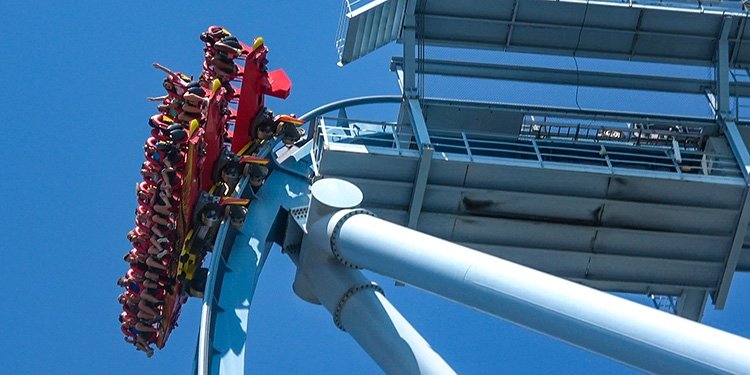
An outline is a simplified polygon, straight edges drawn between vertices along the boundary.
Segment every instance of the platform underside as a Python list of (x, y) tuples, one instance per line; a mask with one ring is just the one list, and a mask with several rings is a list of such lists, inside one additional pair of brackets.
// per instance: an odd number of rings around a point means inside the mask
[[(670, 175), (646, 177), (589, 168), (577, 172), (573, 166), (544, 164), (544, 167), (503, 158), (473, 158), (436, 152), (433, 158), (416, 229), (475, 249), (602, 290), (634, 293), (682, 296), (704, 301), (706, 296), (715, 291), (722, 276), (745, 194), (745, 184), (738, 178), (714, 179), (711, 183), (674, 178)], [(407, 226), (420, 156), (416, 150), (403, 150), (399, 153), (383, 148), (346, 144), (328, 144), (320, 157), (319, 167), (321, 176), (343, 178), (361, 187), (365, 197), (363, 205), (383, 218)], [(736, 271), (750, 271), (750, 249), (747, 239)], [(686, 311), (684, 315), (699, 319), (703, 306), (692, 306), (692, 316)]]

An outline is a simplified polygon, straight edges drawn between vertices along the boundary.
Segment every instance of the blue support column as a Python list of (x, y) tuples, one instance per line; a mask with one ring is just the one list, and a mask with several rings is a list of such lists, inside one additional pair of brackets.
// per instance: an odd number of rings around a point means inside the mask
[(730, 251), (725, 260), (724, 270), (716, 291), (713, 297), (713, 301), (717, 309), (724, 309), (735, 270), (739, 261), (745, 237), (750, 221), (750, 200), (748, 196), (748, 191), (746, 190), (741, 209), (735, 229)]
[[(524, 82), (537, 82), (542, 83), (614, 88), (697, 94), (706, 94), (707, 88), (714, 84), (714, 80), (697, 78), (661, 76), (650, 74), (639, 74), (563, 68), (559, 68), (478, 62), (432, 59), (418, 60), (416, 73), (421, 74), (456, 77), (465, 77), (496, 80), (508, 80)], [(750, 96), (750, 82), (735, 81), (728, 84), (729, 94), (734, 95)], [(403, 58), (394, 56), (391, 61), (391, 70), (395, 70), (403, 64)]]
[(708, 297), (708, 292), (704, 290), (683, 290), (682, 294), (679, 296), (675, 313), (679, 316), (695, 321), (701, 321), (703, 313)]
[(416, 0), (412, 0), (407, 2), (402, 32), (403, 54), (404, 62), (403, 66), (404, 70), (403, 79), (403, 93), (406, 98), (411, 98), (416, 97), (417, 93), (416, 86), (416, 58), (415, 54), (416, 40), (416, 17), (415, 19)]
[[(718, 42), (715, 71), (716, 75), (716, 94), (717, 120), (723, 131), (739, 165), (746, 182), (750, 183), (750, 154), (734, 121), (729, 109), (729, 59), (728, 36), (733, 20), (731, 16), (725, 16), (720, 38)], [(750, 201), (746, 190), (734, 232), (731, 248), (725, 260), (724, 271), (713, 296), (713, 301), (717, 309), (723, 309), (727, 298), (733, 277), (740, 256), (750, 220)]]
[(729, 113), (729, 93), (728, 78), (729, 74), (728, 49), (728, 35), (730, 27), (732, 23), (732, 17), (726, 16), (722, 25), (722, 30), (720, 38), (718, 42), (716, 60), (715, 77), (717, 89), (718, 101), (717, 105), (718, 111), (723, 118)]
[(718, 42), (715, 73), (716, 73), (716, 103), (719, 125), (723, 129), (734, 154), (739, 164), (746, 181), (750, 181), (750, 154), (735, 123), (732, 118), (729, 108), (730, 95), (729, 94), (729, 66), (728, 37), (729, 31), (733, 22), (731, 16), (725, 16), (721, 35)]
[(416, 228), (424, 199), (433, 153), (429, 134), (418, 98), (418, 90), (416, 86), (416, 58), (415, 54), (416, 42), (416, 20), (415, 15), (416, 1), (409, 1), (407, 5), (402, 34), (403, 52), (403, 58), (391, 68), (396, 72), (398, 82), (403, 95), (403, 102), (398, 121), (400, 128), (408, 122), (411, 126), (420, 153), (420, 157), (415, 178), (409, 210), (408, 227)]
[(429, 173), (433, 154), (433, 149), (424, 117), (418, 100), (414, 98), (408, 99), (408, 111), (415, 136), (420, 153), (420, 158), (417, 171), (415, 178), (409, 210), (408, 226), (411, 228), (416, 228), (421, 211), (428, 180)]
[[(338, 110), (337, 121), (337, 125), (336, 123), (337, 128), (344, 129), (349, 129), (350, 122), (348, 120), (348, 115), (345, 107)], [(347, 131), (347, 136), (352, 134), (349, 134)]]
[(433, 149), (431, 145), (424, 145), (420, 155), (420, 159), (418, 163), (418, 168), (414, 184), (409, 210), (408, 226), (409, 228), (416, 229), (419, 217), (423, 203), (433, 154)]
[(408, 106), (409, 116), (414, 133), (419, 148), (421, 152), (425, 144), (430, 146), (431, 142), (429, 134), (419, 101), (416, 99), (408, 99)]

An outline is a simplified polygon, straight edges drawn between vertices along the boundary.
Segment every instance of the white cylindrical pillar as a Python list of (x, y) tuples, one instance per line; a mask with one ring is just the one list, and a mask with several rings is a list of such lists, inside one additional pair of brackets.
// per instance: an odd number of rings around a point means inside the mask
[(568, 281), (536, 270), (507, 261), (364, 214), (357, 214), (351, 210), (343, 210), (331, 216), (324, 237), (310, 233), (320, 247), (330, 247), (334, 255), (346, 263), (365, 268), (415, 286), (613, 359), (650, 372), (667, 374), (750, 373), (750, 340)]
[(312, 195), (307, 224), (308, 235), (303, 239), (298, 264), (298, 270), (295, 282), (296, 290), (303, 290), (330, 311), (337, 327), (349, 333), (387, 374), (455, 374), (454, 370), (436, 353), (424, 339), (384, 296), (381, 288), (369, 281), (359, 270), (345, 266), (331, 256), (328, 246), (318, 246), (325, 236), (326, 220), (316, 220), (321, 217), (328, 218), (331, 213), (345, 206), (352, 207), (361, 203), (362, 193), (352, 184), (342, 180), (329, 179), (316, 182), (312, 187)]

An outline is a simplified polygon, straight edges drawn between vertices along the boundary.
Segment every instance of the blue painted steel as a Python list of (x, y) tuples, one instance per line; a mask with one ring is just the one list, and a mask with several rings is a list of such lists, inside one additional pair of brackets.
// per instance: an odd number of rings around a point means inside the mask
[(201, 309), (201, 325), (199, 331), (199, 337), (197, 345), (193, 372), (197, 374), (208, 374), (208, 359), (211, 353), (212, 347), (210, 344), (209, 335), (211, 331), (211, 325), (213, 314), (213, 309), (216, 302), (216, 297), (221, 290), (216, 290), (217, 284), (214, 276), (224, 272), (226, 268), (225, 255), (227, 252), (225, 239), (230, 226), (228, 222), (224, 222), (220, 228), (215, 243), (223, 245), (215, 248), (209, 268), (209, 276), (206, 283), (205, 291)]
[[(635, 181), (628, 189), (638, 188), (654, 199), (653, 184), (676, 185), (678, 180), (702, 183), (692, 185), (693, 189), (700, 185), (715, 188), (722, 184), (738, 193), (737, 201), (730, 204), (723, 221), (708, 220), (720, 226), (719, 230), (724, 234), (730, 227), (745, 228), (743, 224), (737, 224), (737, 213), (743, 206), (741, 201), (745, 186), (745, 180), (736, 176), (740, 175), (735, 158), (727, 153), (727, 164), (730, 168), (715, 175), (705, 175), (694, 170), (685, 170), (676, 160), (671, 147), (667, 151), (663, 146), (657, 150), (641, 147), (628, 151), (622, 146), (608, 142), (605, 149), (599, 144), (567, 144), (558, 138), (553, 143), (543, 140), (529, 140), (527, 133), (523, 133), (520, 140), (518, 135), (503, 137), (499, 135), (495, 141), (490, 141), (489, 136), (474, 138), (469, 133), (455, 130), (453, 135), (435, 128), (436, 124), (433, 119), (429, 124), (431, 141), (440, 162), (456, 162), (454, 166), (470, 171), (472, 176), (482, 175), (491, 180), (499, 179), (492, 171), (494, 167), (524, 167), (528, 170), (545, 168), (548, 180), (552, 175), (565, 176), (563, 180), (584, 172), (590, 177), (602, 178), (606, 175), (618, 175), (617, 179)], [(377, 205), (387, 202), (381, 208), (386, 211), (388, 219), (410, 226), (415, 224), (422, 198), (408, 181), (414, 180), (414, 171), (419, 165), (415, 160), (420, 156), (412, 151), (407, 159), (398, 147), (399, 143), (383, 142), (372, 135), (355, 142), (328, 139), (323, 165), (319, 166), (323, 175), (358, 179), (376, 197), (371, 200)], [(611, 281), (597, 280), (593, 283), (589, 276), (582, 276), (577, 280), (604, 289), (622, 290), (623, 285), (631, 291), (638, 292), (659, 290), (669, 295), (680, 295), (683, 291), (678, 287), (689, 285), (702, 288), (699, 294), (703, 296), (703, 290), (717, 290), (717, 280), (721, 277), (722, 265), (726, 252), (722, 252), (718, 259), (712, 259), (713, 264), (699, 264), (703, 259), (691, 260), (691, 267), (704, 270), (700, 272), (687, 271), (673, 260), (658, 261), (668, 270), (657, 269), (660, 275), (671, 274), (689, 276), (688, 280), (657, 280), (649, 278), (648, 273), (639, 275), (626, 271), (635, 280), (649, 280), (653, 284), (658, 284), (657, 289), (642, 283), (625, 282), (618, 284)], [(465, 114), (466, 108), (489, 111), (502, 111), (527, 115), (550, 114), (568, 119), (590, 117), (596, 121), (649, 122), (656, 120), (665, 122), (680, 121), (675, 118), (669, 120), (661, 115), (583, 111), (574, 109), (548, 108), (498, 103), (460, 102), (448, 100), (425, 99), (425, 111), (431, 107), (456, 110)], [(434, 212), (446, 213), (445, 207), (461, 207), (460, 201), (452, 206), (444, 199), (446, 194), (456, 193), (440, 191), (441, 205), (436, 209), (434, 203), (428, 202), (427, 215), (419, 218), (425, 221), (424, 227), (433, 230), (442, 225), (453, 230), (457, 226), (435, 218)], [(382, 156), (393, 156), (388, 180), (397, 184), (395, 189), (385, 188), (381, 171), (371, 172), (369, 168), (358, 166), (368, 164), (367, 157), (388, 160)], [(604, 273), (616, 273), (613, 265), (622, 266), (624, 258), (618, 259), (614, 256), (601, 257), (597, 254), (596, 263)], [(707, 132), (715, 131), (717, 127), (716, 118), (693, 117), (685, 120)], [(705, 299), (693, 298), (696, 302), (691, 304), (686, 315), (696, 319), (700, 317)], [(741, 251), (732, 251), (725, 260), (726, 267), (733, 271), (736, 265), (741, 263)], [(639, 256), (626, 259), (628, 263), (643, 266), (654, 259), (651, 254), (644, 257), (638, 249)], [(702, 153), (680, 149), (683, 162), (688, 160), (700, 162)], [(655, 223), (649, 223), (647, 227), (656, 230), (664, 223), (671, 227), (666, 230), (674, 230), (674, 225), (681, 220), (671, 218)], [(616, 203), (607, 203), (608, 211), (603, 218), (615, 218), (611, 214), (620, 209)], [(461, 178), (456, 183), (465, 191), (467, 173), (456, 173)], [(706, 231), (705, 225), (697, 228), (683, 228), (681, 234)], [(447, 184), (443, 178), (447, 173), (443, 163), (437, 173), (441, 184)], [(642, 225), (649, 220), (629, 220), (625, 226)], [(707, 204), (717, 194), (711, 194), (694, 203)], [(557, 213), (561, 212), (558, 200), (548, 207)], [(722, 237), (722, 243), (717, 246), (726, 250), (730, 241)], [(527, 211), (528, 207), (524, 207), (515, 214), (535, 216)], [(410, 207), (409, 211), (393, 210), (395, 206)], [(498, 147), (509, 152), (495, 152), (487, 147)], [(430, 196), (435, 197), (438, 192), (431, 186)], [(535, 185), (525, 174), (526, 185)], [(436, 116), (432, 113), (431, 119), (439, 117), (443, 122), (446, 116)], [(458, 119), (449, 119), (446, 123), (459, 123)], [(555, 157), (543, 161), (542, 154)], [(503, 148), (510, 144), (519, 148), (507, 149)], [(737, 249), (741, 250), (741, 242), (735, 241)], [(702, 213), (695, 216), (704, 219), (708, 217)], [(529, 264), (538, 266), (538, 261), (529, 261)], [(471, 237), (465, 232), (461, 232), (463, 238)], [(631, 267), (642, 271), (648, 267)], [(487, 173), (480, 172), (478, 168), (487, 169)], [(664, 171), (651, 168), (664, 167)], [(661, 238), (654, 242), (667, 242)], [(450, 229), (445, 237), (450, 239)], [(477, 150), (476, 155), (472, 151), (472, 146)], [(506, 207), (502, 214), (509, 214)], [(675, 210), (669, 212), (667, 216), (674, 214)], [(472, 218), (473, 222), (484, 220)], [(365, 150), (359, 145), (368, 145)], [(665, 196), (658, 199), (673, 199)], [(632, 202), (627, 207), (636, 207)], [(459, 163), (470, 163), (470, 167)], [(494, 248), (483, 248), (483, 250), (494, 250)], [(574, 258), (568, 264), (575, 264)], [(575, 258), (581, 254), (571, 254)], [(633, 240), (630, 236), (625, 242)], [(490, 126), (487, 131), (495, 130)], [(638, 158), (650, 158), (645, 161)], [(647, 165), (647, 169), (638, 166)], [(525, 252), (531, 259), (530, 252)], [(558, 235), (564, 237), (566, 232)], [(596, 159), (597, 163), (589, 163)], [(397, 162), (395, 156), (400, 156)], [(503, 251), (507, 256), (508, 250)], [(517, 126), (521, 126), (520, 119)], [(742, 238), (741, 234), (735, 237)]]
[[(517, 1), (494, 1), (493, 11), (504, 11), (512, 5), (511, 20), (492, 14), (486, 14), (483, 6), (472, 10), (484, 13), (460, 15), (430, 11), (429, 7), (456, 7), (448, 0), (435, 0), (415, 11), (416, 1), (408, 1), (408, 11), (391, 13), (377, 9), (381, 25), (376, 25), (368, 14), (360, 18), (362, 30), (392, 30), (400, 28), (395, 18), (406, 14), (408, 31), (403, 34), (407, 66), (401, 74), (404, 95), (416, 95), (414, 51), (417, 37), (428, 44), (457, 45), (475, 41), (479, 46), (542, 53), (620, 58), (624, 57), (647, 61), (668, 61), (709, 66), (714, 63), (715, 24), (727, 13), (717, 11), (679, 10), (633, 4), (563, 0), (565, 4), (577, 11), (561, 13), (555, 9), (559, 2), (547, 1), (533, 1), (532, 14), (545, 17), (540, 20), (524, 19), (518, 11)], [(308, 200), (309, 182), (306, 177), (310, 166), (309, 161), (296, 162), (290, 157), (282, 166), (274, 161), (274, 171), (257, 195), (250, 191), (243, 179), (240, 196), (254, 196), (244, 227), (239, 231), (223, 226), (216, 241), (203, 308), (200, 338), (197, 354), (196, 373), (244, 373), (244, 354), (250, 305), (258, 278), (271, 246), (273, 226), (280, 209), (305, 205)], [(622, 12), (629, 16), (646, 12), (667, 30), (662, 32), (647, 31), (654, 25), (639, 25), (634, 29), (622, 29), (615, 25), (594, 27), (583, 22), (578, 26), (576, 20), (589, 6), (603, 12)], [(739, 47), (745, 42), (739, 37), (745, 29), (744, 22), (738, 29), (734, 23), (724, 29), (720, 78), (725, 76), (727, 66), (744, 66), (750, 61), (750, 54), (741, 52)], [(527, 111), (531, 110), (574, 116), (587, 115), (601, 119), (639, 117), (643, 115), (506, 105), (494, 103), (461, 103), (445, 100), (425, 103), (453, 106), (471, 105)], [(403, 99), (401, 95), (355, 98), (328, 104), (301, 116), (307, 120), (341, 108), (372, 103), (400, 103)], [(350, 28), (346, 39), (361, 46), (383, 37), (376, 44), (393, 40), (394, 33), (374, 33), (368, 36)], [(700, 123), (706, 133), (717, 129), (713, 118), (683, 118), (655, 115), (655, 119)], [(662, 43), (657, 43), (656, 51), (639, 40), (638, 35), (675, 42), (664, 48)], [(471, 36), (468, 40), (439, 26), (451, 22)], [(697, 31), (689, 33), (677, 29), (696, 15), (703, 23), (690, 24)], [(417, 127), (419, 146), (430, 143), (424, 124)], [(736, 127), (732, 123), (723, 127), (734, 133), (729, 137), (739, 140)], [(517, 35), (544, 42), (540, 44), (522, 42)], [(524, 165), (522, 160), (505, 161), (511, 165)], [(400, 0), (384, 0), (380, 3), (403, 4)], [(539, 27), (540, 23), (553, 26), (552, 31)], [(740, 19), (744, 15), (737, 10), (731, 14)], [(358, 51), (358, 57), (370, 51), (365, 48)], [(612, 165), (599, 172), (612, 173)], [(438, 26), (424, 30), (424, 23)], [(607, 42), (594, 45), (586, 45), (601, 40)], [(579, 167), (589, 173), (593, 168)], [(507, 33), (495, 31), (507, 27)], [(731, 61), (726, 61), (731, 47)], [(646, 176), (644, 171), (632, 175)], [(561, 19), (555, 23), (549, 16)], [(688, 44), (697, 48), (681, 48)], [(312, 128), (307, 133), (316, 134)], [(621, 41), (620, 45), (609, 40)], [(720, 101), (726, 105), (726, 97)], [(741, 156), (740, 161), (749, 159)]]
[(416, 99), (408, 99), (408, 108), (412, 126), (414, 130), (414, 134), (416, 137), (418, 147), (420, 151), (427, 145), (431, 145), (431, 140), (419, 101)]
[[(370, 281), (362, 272), (332, 261), (329, 248), (330, 240), (326, 238), (328, 215), (339, 210), (356, 207), (362, 202), (363, 194), (353, 183), (343, 180), (326, 178), (318, 181), (311, 188), (311, 199), (305, 229), (308, 234), (301, 242), (301, 248), (297, 262), (298, 268), (295, 280), (295, 290), (305, 289), (313, 296), (312, 300), (323, 305), (332, 314), (337, 327), (350, 334), (381, 368), (387, 374), (456, 374), (454, 371), (382, 294), (382, 289)], [(320, 247), (321, 241), (327, 245)], [(355, 212), (368, 212), (362, 209)]]
[(299, 117), (305, 120), (310, 120), (316, 117), (329, 112), (343, 108), (369, 104), (390, 103), (400, 103), (402, 98), (401, 96), (395, 95), (382, 95), (378, 96), (369, 96), (346, 99), (330, 103), (317, 108), (310, 111)]
[[(202, 320), (201, 335), (202, 339), (198, 351), (199, 359), (195, 370), (200, 373), (242, 373), (244, 369), (244, 351), (247, 334), (248, 314), (258, 277), (270, 249), (270, 232), (279, 209), (303, 206), (308, 200), (309, 181), (305, 178), (309, 172), (310, 160), (296, 162), (290, 157), (282, 166), (274, 161), (274, 171), (251, 205), (245, 227), (238, 231), (223, 227), (216, 242), (217, 255), (212, 259)], [(587, 115), (603, 119), (622, 118), (637, 118), (645, 114), (585, 111), (563, 108), (548, 108), (491, 103), (469, 102), (461, 103), (445, 100), (426, 99), (427, 105), (471, 106), (551, 113), (562, 116)], [(375, 103), (402, 103), (403, 97), (395, 96), (374, 96), (348, 99), (328, 104), (302, 115), (304, 119), (313, 119), (320, 115), (344, 108)], [(712, 118), (690, 118), (671, 116), (645, 115), (657, 120), (677, 120), (701, 125), (710, 130)], [(244, 180), (241, 186), (242, 196), (252, 196)], [(312, 128), (308, 134), (315, 134)], [(268, 156), (271, 148), (265, 150)]]
[(646, 371), (667, 374), (747, 374), (750, 370), (750, 340), (697, 323), (676, 317), (651, 308), (570, 282), (563, 279), (412, 230), (355, 210), (343, 210), (321, 219), (322, 223), (308, 229), (310, 239), (317, 242), (318, 248), (329, 248), (340, 262), (368, 269), (487, 313)]
[[(728, 38), (730, 26), (732, 25), (732, 18), (727, 16), (724, 21), (716, 52), (716, 82), (718, 106), (718, 121), (722, 124), (728, 141), (742, 172), (746, 182), (750, 185), (750, 153), (735, 123), (731, 118), (729, 111), (729, 43)], [(724, 271), (718, 283), (716, 292), (714, 296), (714, 304), (721, 310), (725, 305), (731, 283), (740, 255), (750, 220), (749, 210), (750, 206), (746, 190), (743, 204), (734, 231), (734, 238), (729, 252), (725, 260)]]
[[(731, 67), (747, 67), (750, 55), (746, 50), (747, 41), (740, 38), (746, 28), (745, 24), (737, 21), (748, 16), (742, 11), (740, 2), (721, 2), (734, 8), (707, 8), (702, 5), (654, 2), (650, 5), (638, 2), (574, 0), (548, 1), (526, 1), (519, 12), (517, 1), (501, 0), (490, 0), (457, 6), (453, 0), (432, 0), (421, 4), (414, 13), (419, 31), (417, 35), (425, 45), (510, 51), (560, 55), (710, 66), (714, 63), (713, 50), (724, 15), (731, 15), (734, 21), (729, 32), (730, 46), (735, 52)], [(379, 25), (398, 20), (380, 18), (377, 23), (362, 28), (361, 32), (350, 31), (343, 42), (345, 50), (342, 62), (348, 62), (366, 55), (378, 36), (370, 31)], [(402, 41), (408, 33), (408, 18), (400, 30)], [(585, 13), (597, 15), (585, 19)], [(346, 51), (360, 52), (355, 55)]]
[(655, 113), (622, 111), (609, 111), (590, 109), (580, 109), (573, 107), (560, 107), (522, 104), (493, 102), (456, 100), (448, 99), (426, 98), (423, 101), (425, 107), (431, 105), (437, 105), (454, 107), (483, 108), (499, 110), (519, 111), (526, 113), (532, 112), (536, 114), (554, 116), (564, 116), (580, 118), (594, 118), (598, 120), (615, 121), (654, 121), (680, 123), (686, 126), (700, 126), (705, 129), (716, 128), (717, 126), (713, 117), (705, 116), (695, 116), (667, 115)]
[[(272, 225), (280, 209), (307, 205), (309, 185), (306, 176), (309, 170), (309, 160), (294, 163), (290, 161), (281, 166), (273, 159), (274, 171), (256, 195), (247, 185), (247, 179), (243, 179), (239, 186), (240, 196), (257, 198), (251, 202), (244, 227), (239, 231), (228, 228), (226, 222), (221, 228), (214, 245), (215, 253), (211, 261), (203, 304), (199, 340), (194, 368), (194, 374), (244, 373), (244, 352), (247, 333), (248, 313), (259, 275), (271, 246), (268, 241)], [(399, 103), (402, 96), (368, 96), (333, 102), (315, 109), (301, 116), (305, 121), (335, 110), (359, 105), (379, 103)], [(268, 157), (276, 144), (271, 144), (259, 153)]]
[[(227, 373), (235, 374), (244, 372), (244, 353), (247, 331), (249, 309), (260, 272), (271, 248), (271, 231), (280, 209), (305, 205), (308, 201), (309, 183), (303, 176), (310, 163), (302, 161), (291, 166), (285, 166), (274, 170), (249, 206), (249, 210), (244, 227), (238, 231), (224, 227), (217, 238), (215, 249), (222, 249), (222, 253), (216, 253), (212, 260), (204, 303), (204, 310), (201, 325), (201, 338), (198, 350), (199, 360), (196, 367), (196, 373), (222, 374)], [(241, 196), (253, 195), (244, 179), (240, 187)]]
[(434, 150), (430, 145), (423, 145), (421, 151), (416, 174), (410, 202), (409, 211), (408, 227), (413, 229), (417, 228), (417, 225), (422, 208), (425, 194)]
[(404, 55), (402, 92), (406, 98), (413, 98), (417, 96), (416, 75), (416, 60), (415, 56), (416, 38), (416, 19), (414, 15), (415, 5), (416, 1), (410, 1), (404, 19), (402, 31), (403, 55)]
[(349, 118), (347, 113), (346, 108), (340, 108), (337, 117), (337, 127), (344, 128), (349, 128), (350, 121), (349, 123), (348, 119)]
[(737, 223), (734, 229), (733, 240), (731, 246), (724, 263), (724, 270), (718, 283), (717, 289), (713, 299), (717, 309), (723, 309), (726, 303), (733, 277), (739, 261), (749, 224), (750, 224), (750, 198), (748, 190), (746, 190), (741, 209), (737, 219)]
[[(714, 80), (705, 79), (636, 74), (626, 73), (615, 73), (590, 70), (582, 70), (502, 64), (493, 64), (462, 61), (426, 59), (417, 61), (417, 73), (436, 75), (519, 81), (524, 82), (537, 82), (541, 83), (629, 89), (698, 94), (704, 94), (707, 87), (713, 86)], [(733, 95), (750, 96), (750, 82), (734, 81), (729, 84), (729, 92)], [(404, 62), (403, 57), (393, 57), (391, 61), (391, 70), (403, 75), (400, 68)]]
[[(594, 117), (601, 120), (616, 121), (660, 121), (680, 123), (686, 126), (701, 126), (705, 128), (716, 127), (715, 119), (709, 117), (667, 115), (652, 113), (579, 109), (571, 107), (557, 107), (474, 101), (461, 101), (431, 98), (423, 98), (425, 105), (439, 105), (461, 107), (466, 106), (474, 108), (486, 108), (500, 110), (509, 110), (525, 112), (533, 112), (546, 115), (563, 116)], [(310, 120), (316, 117), (339, 109), (370, 104), (393, 103), (401, 103), (402, 99), (401, 95), (380, 95), (378, 96), (369, 96), (346, 99), (330, 103), (309, 111), (300, 117), (301, 119)]]
[[(342, 66), (397, 39), (401, 28), (401, 20), (404, 14), (404, 8), (407, 2), (406, 0), (380, 0), (367, 2), (363, 1), (351, 1), (346, 0), (337, 34), (336, 43), (339, 59), (338, 65)], [(350, 43), (354, 39), (365, 43)], [(358, 7), (352, 8), (355, 3)]]

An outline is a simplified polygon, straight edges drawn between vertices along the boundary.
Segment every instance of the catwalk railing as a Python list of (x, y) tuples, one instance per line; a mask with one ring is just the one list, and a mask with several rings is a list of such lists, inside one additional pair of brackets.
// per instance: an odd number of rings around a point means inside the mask
[(658, 0), (604, 0), (601, 2), (609, 2), (628, 5), (637, 4), (653, 6), (658, 6), (678, 8), (699, 9), (709, 9), (722, 10), (739, 11), (743, 10), (741, 1), (704, 0), (670, 0), (666, 1)]
[[(517, 136), (497, 134), (486, 132), (451, 130), (430, 130), (430, 141), (435, 151), (435, 157), (459, 160), (490, 162), (494, 159), (509, 159), (531, 163), (541, 167), (551, 163), (604, 168), (613, 174), (618, 169), (625, 169), (668, 173), (680, 176), (687, 174), (713, 176), (742, 177), (737, 163), (731, 154), (721, 154), (704, 150), (707, 138), (700, 133), (700, 129), (677, 128), (673, 129), (653, 128), (640, 124), (585, 125), (578, 123), (566, 123), (550, 121), (535, 121), (532, 116), (526, 116)], [(394, 123), (325, 117), (318, 117), (317, 122), (315, 160), (321, 160), (323, 150), (329, 149), (332, 144), (364, 146), (369, 153), (384, 152), (401, 156), (416, 156), (417, 145), (411, 128)]]
[(338, 57), (340, 58), (342, 55), (349, 22), (348, 20), (348, 16), (351, 12), (368, 3), (367, 1), (363, 0), (345, 0), (343, 3), (341, 13), (339, 19), (336, 35), (335, 43)]

